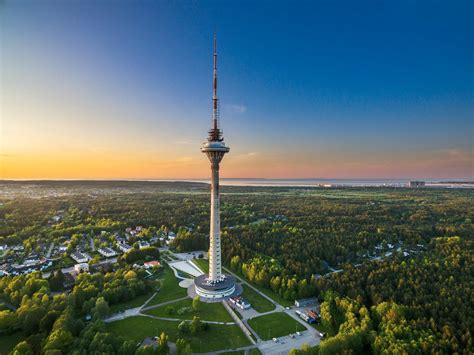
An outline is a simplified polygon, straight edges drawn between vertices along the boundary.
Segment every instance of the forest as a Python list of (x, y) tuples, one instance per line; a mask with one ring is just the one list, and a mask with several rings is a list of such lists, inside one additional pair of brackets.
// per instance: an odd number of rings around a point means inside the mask
[[(290, 187), (238, 187), (222, 186), (221, 216), (224, 264), (256, 285), (266, 288), (286, 300), (314, 296), (321, 300), (321, 314), (328, 337), (320, 346), (320, 353), (348, 352), (350, 348), (355, 353), (473, 353), (472, 330), (474, 326), (473, 281), (474, 193), (473, 189), (422, 188), (312, 188)], [(209, 186), (197, 183), (39, 182), (26, 184), (1, 182), (0, 187), (0, 245), (22, 244), (28, 251), (40, 251), (47, 242), (61, 240), (64, 235), (110, 233), (122, 232), (126, 227), (140, 225), (152, 234), (156, 231), (173, 230), (177, 235), (170, 247), (180, 252), (207, 249), (209, 225)], [(148, 286), (140, 274), (128, 280), (125, 276), (128, 268), (125, 262), (118, 271), (123, 282), (92, 279), (90, 290), (80, 279), (67, 299), (62, 295), (50, 296), (55, 280), (42, 280), (32, 275), (12, 278), (0, 277), (0, 298), (17, 306), (35, 309), (25, 322), (27, 314), (13, 315), (4, 310), (0, 319), (0, 331), (7, 332), (20, 328), (32, 334), (39, 330), (49, 340), (57, 322), (67, 322), (73, 340), (93, 325), (74, 326), (78, 320), (72, 315), (101, 312), (103, 301), (112, 304), (146, 292)], [(78, 307), (78, 301), (91, 297), (85, 309)], [(49, 222), (61, 210), (63, 218), (57, 223)], [(45, 309), (57, 312), (43, 321)], [(111, 345), (119, 352), (122, 345)], [(34, 339), (29, 346), (37, 350)], [(101, 328), (98, 319), (93, 327)]]

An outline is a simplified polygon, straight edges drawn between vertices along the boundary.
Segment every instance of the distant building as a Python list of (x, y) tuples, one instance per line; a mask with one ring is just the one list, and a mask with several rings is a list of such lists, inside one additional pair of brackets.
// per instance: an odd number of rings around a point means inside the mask
[(307, 299), (303, 299), (295, 300), (295, 306), (298, 307), (304, 307), (316, 304), (317, 301), (316, 298), (305, 298)]
[(89, 272), (89, 265), (86, 263), (79, 263), (74, 266), (74, 270), (78, 273), (85, 272)]
[(98, 251), (102, 256), (107, 257), (112, 257), (117, 255), (115, 251), (110, 248), (106, 247), (98, 249)]
[(161, 265), (159, 261), (148, 261), (150, 262), (145, 262), (144, 264), (144, 268), (146, 269), (153, 268), (155, 266), (159, 266)]
[(71, 258), (75, 260), (78, 263), (86, 263), (89, 259), (89, 257), (85, 254), (82, 253), (78, 251), (76, 251), (70, 254)]
[(144, 241), (139, 241), (138, 243), (139, 249), (147, 248), (151, 246), (150, 245), (148, 242)]
[(118, 247), (123, 253), (125, 253), (129, 252), (132, 248), (130, 245), (126, 244), (119, 244)]
[(229, 299), (231, 303), (243, 310), (249, 309), (251, 308), (251, 304), (241, 296), (235, 296), (237, 297), (232, 297)]
[(413, 188), (424, 187), (425, 187), (425, 181), (410, 181), (409, 183), (409, 187)]

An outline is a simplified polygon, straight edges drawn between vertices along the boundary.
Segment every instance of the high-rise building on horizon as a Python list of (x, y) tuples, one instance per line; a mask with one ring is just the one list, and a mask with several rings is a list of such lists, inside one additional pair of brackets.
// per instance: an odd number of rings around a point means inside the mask
[(225, 154), (229, 152), (230, 148), (225, 145), (221, 129), (219, 123), (219, 113), (217, 91), (217, 55), (216, 38), (214, 35), (214, 55), (212, 111), (212, 117), (211, 128), (207, 140), (201, 147), (201, 151), (206, 154), (210, 161), (211, 165), (211, 196), (210, 219), (209, 272), (194, 279), (196, 293), (202, 297), (211, 298), (221, 298), (229, 296), (235, 293), (235, 279), (231, 276), (222, 273), (221, 256), (220, 221), (219, 173), (220, 164)]

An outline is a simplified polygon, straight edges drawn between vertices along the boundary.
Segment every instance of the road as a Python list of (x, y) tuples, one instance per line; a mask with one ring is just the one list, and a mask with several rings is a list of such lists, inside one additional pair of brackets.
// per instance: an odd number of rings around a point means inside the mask
[(46, 258), (50, 258), (52, 252), (55, 244), (53, 241), (50, 245), (48, 250), (46, 254)]

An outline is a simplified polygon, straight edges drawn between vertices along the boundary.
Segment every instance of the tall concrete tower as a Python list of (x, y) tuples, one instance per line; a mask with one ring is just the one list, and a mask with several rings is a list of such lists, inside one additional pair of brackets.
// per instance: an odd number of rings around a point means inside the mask
[(219, 175), (219, 171), (220, 163), (225, 154), (229, 152), (230, 148), (225, 145), (219, 123), (219, 112), (217, 92), (217, 55), (216, 38), (214, 35), (214, 58), (213, 81), (213, 95), (212, 122), (207, 141), (201, 146), (201, 151), (206, 154), (210, 161), (211, 165), (211, 199), (210, 222), (209, 270), (209, 273), (195, 278), (195, 285), (196, 293), (207, 298), (220, 298), (229, 296), (235, 292), (235, 281), (233, 277), (222, 273), (221, 258), (220, 219)]

